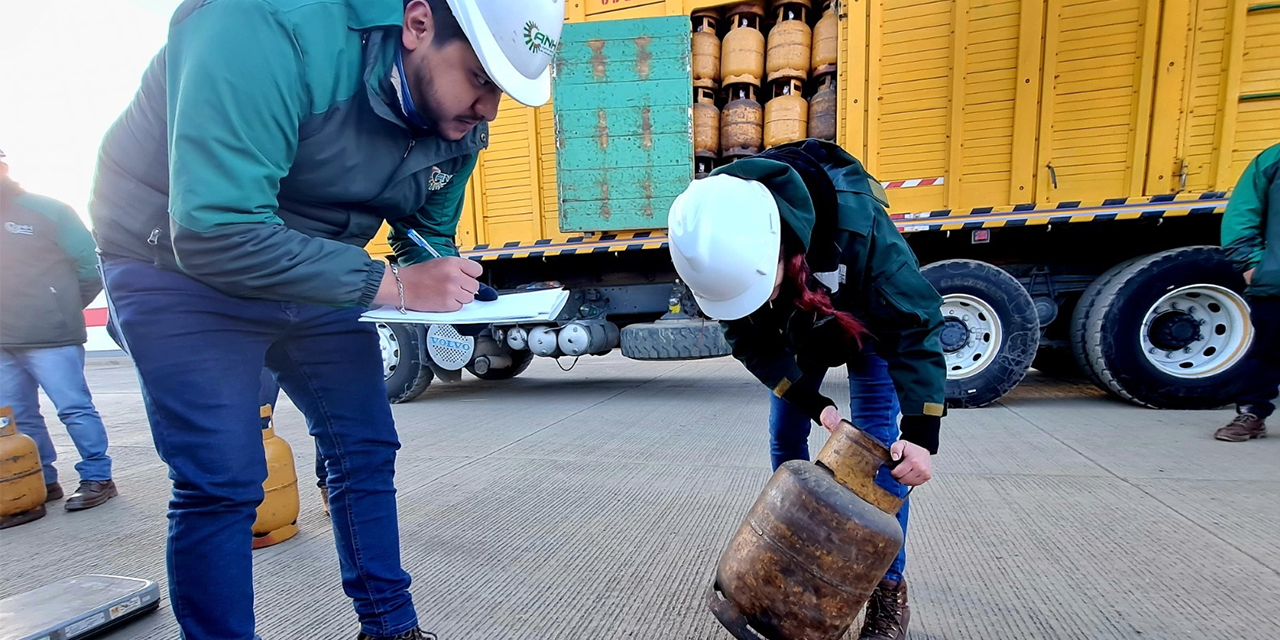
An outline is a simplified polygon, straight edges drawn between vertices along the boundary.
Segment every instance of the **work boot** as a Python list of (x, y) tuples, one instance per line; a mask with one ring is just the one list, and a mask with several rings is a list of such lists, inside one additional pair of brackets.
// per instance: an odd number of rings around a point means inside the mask
[(357, 636), (357, 640), (437, 640), (437, 636), (432, 633), (422, 631), (420, 628), (416, 627), (408, 631), (392, 637), (378, 637), (369, 635), (362, 632)]
[(85, 480), (81, 482), (76, 492), (68, 498), (65, 504), (65, 509), (69, 511), (83, 510), (98, 506), (119, 494), (113, 481), (108, 479), (104, 481)]
[(64, 497), (64, 492), (59, 482), (56, 482), (45, 484), (47, 494), (45, 502), (47, 503), (61, 499)]
[(1257, 438), (1265, 437), (1266, 433), (1264, 420), (1252, 413), (1239, 413), (1231, 422), (1217, 430), (1214, 434), (1216, 440), (1231, 442), (1242, 442)]
[(0, 517), (0, 529), (5, 529), (28, 523), (43, 518), (46, 514), (46, 507), (42, 504), (34, 508), (24, 512)]
[(907, 601), (907, 586), (904, 580), (897, 582), (882, 580), (872, 594), (867, 604), (865, 622), (858, 640), (906, 640), (910, 613)]

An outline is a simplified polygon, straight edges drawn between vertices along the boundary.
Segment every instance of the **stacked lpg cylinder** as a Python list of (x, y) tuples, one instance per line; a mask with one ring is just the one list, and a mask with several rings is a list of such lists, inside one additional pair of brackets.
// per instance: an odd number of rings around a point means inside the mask
[(835, 77), (838, 49), (838, 20), (832, 0), (826, 0), (820, 17), (812, 16), (812, 0), (754, 0), (721, 8), (701, 9), (692, 14), (692, 42), (694, 159), (696, 177), (704, 177), (711, 169), (770, 147), (811, 137), (834, 141), (836, 132), (836, 96)]

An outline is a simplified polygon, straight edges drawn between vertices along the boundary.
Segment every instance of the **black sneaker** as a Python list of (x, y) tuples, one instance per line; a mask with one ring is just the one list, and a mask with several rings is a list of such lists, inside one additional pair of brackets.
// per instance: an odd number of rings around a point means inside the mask
[(391, 637), (382, 637), (372, 636), (362, 632), (358, 634), (357, 640), (438, 640), (436, 635), (432, 633), (423, 631), (416, 626), (415, 628), (395, 636)]

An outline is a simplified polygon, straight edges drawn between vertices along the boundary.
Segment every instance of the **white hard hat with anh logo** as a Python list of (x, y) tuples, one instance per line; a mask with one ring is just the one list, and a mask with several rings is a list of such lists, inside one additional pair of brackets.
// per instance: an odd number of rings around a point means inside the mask
[(558, 45), (565, 18), (564, 0), (447, 0), (450, 8), (489, 76), (504, 92), (522, 104), (535, 107), (544, 105), (551, 97), (550, 66)]

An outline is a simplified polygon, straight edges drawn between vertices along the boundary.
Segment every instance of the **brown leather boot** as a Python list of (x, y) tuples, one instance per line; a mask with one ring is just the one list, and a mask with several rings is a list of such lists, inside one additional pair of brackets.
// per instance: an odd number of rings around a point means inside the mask
[(864, 625), (858, 640), (906, 640), (910, 616), (910, 612), (907, 600), (907, 585), (905, 581), (895, 582), (882, 580), (872, 594), (868, 602)]
[(89, 480), (81, 482), (77, 491), (66, 500), (65, 509), (69, 511), (83, 510), (101, 505), (111, 498), (118, 495), (117, 489), (112, 480), (98, 481)]
[(1257, 438), (1266, 437), (1265, 421), (1252, 413), (1239, 413), (1231, 422), (1217, 430), (1214, 434), (1216, 440), (1231, 442), (1242, 442)]
[(58, 500), (64, 498), (64, 491), (60, 484), (56, 481), (52, 483), (46, 484), (46, 503)]

